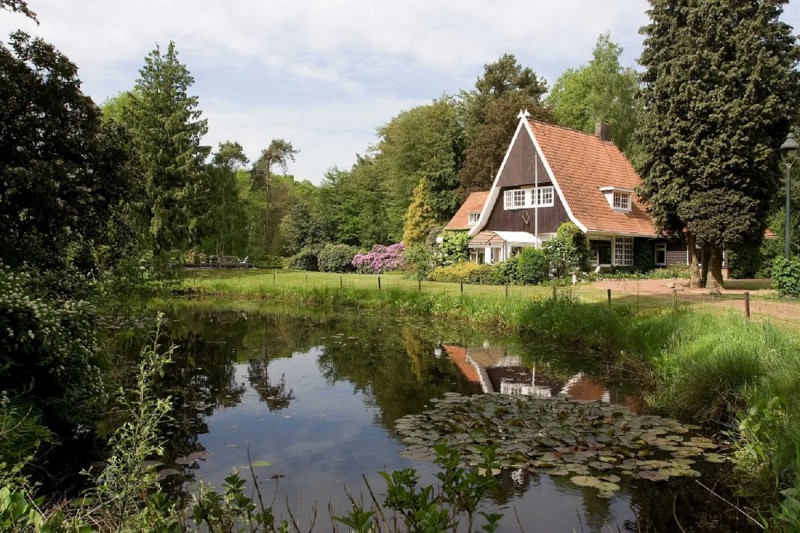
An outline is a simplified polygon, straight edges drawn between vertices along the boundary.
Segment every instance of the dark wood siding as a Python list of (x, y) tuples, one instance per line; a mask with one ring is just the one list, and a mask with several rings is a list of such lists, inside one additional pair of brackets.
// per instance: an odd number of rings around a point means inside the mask
[[(538, 166), (538, 182), (540, 186), (551, 185), (546, 169), (537, 155), (532, 141), (527, 131), (522, 129), (514, 144), (498, 181), (499, 194), (487, 221), (484, 229), (496, 231), (525, 231), (533, 234), (535, 229), (534, 215), (535, 209), (531, 208), (526, 209), (504, 210), (504, 190), (520, 188), (522, 186), (533, 186), (536, 180), (536, 166)], [(554, 207), (538, 208), (538, 233), (554, 233), (562, 223), (569, 220), (567, 213), (556, 191), (554, 189)]]
[[(504, 191), (518, 187), (506, 187), (501, 190), (484, 229), (495, 231), (523, 231), (534, 233), (535, 228), (534, 221), (534, 214), (536, 210), (532, 208), (509, 210), (504, 210)], [(542, 207), (538, 209), (538, 233), (554, 233), (562, 223), (569, 220), (567, 213), (557, 193), (554, 190), (554, 207)], [(550, 182), (540, 183), (540, 186), (550, 185)]]
[(513, 187), (517, 187), (523, 185), (531, 185), (535, 184), (536, 172), (535, 161), (538, 168), (538, 179), (540, 183), (550, 181), (547, 172), (541, 160), (537, 157), (534, 144), (526, 130), (522, 128), (514, 144), (498, 181), (498, 186), (502, 188)]

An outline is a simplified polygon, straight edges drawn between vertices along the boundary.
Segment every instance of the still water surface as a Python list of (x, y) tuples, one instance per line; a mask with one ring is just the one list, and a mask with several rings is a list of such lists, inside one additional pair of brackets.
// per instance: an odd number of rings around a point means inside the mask
[[(284, 517), (287, 501), (302, 524), (308, 524), (316, 501), (318, 532), (332, 529), (327, 506), (342, 514), (348, 505), (345, 487), (356, 496), (366, 492), (363, 473), (380, 499), (385, 485), (378, 472), (413, 467), (421, 474), (423, 483), (434, 482), (435, 465), (399, 456), (404, 447), (394, 430), (394, 421), (407, 414), (418, 413), (431, 406), (430, 400), (449, 392), (477, 395), (489, 390), (544, 396), (563, 394), (578, 399), (638, 405), (636, 385), (610, 375), (602, 359), (537, 347), (536, 340), (365, 312), (344, 311), (328, 313), (251, 306), (225, 309), (207, 304), (187, 303), (168, 307), (164, 343), (178, 346), (161, 392), (174, 396), (175, 423), (169, 431), (169, 466), (181, 473), (166, 478), (175, 490), (189, 490), (201, 479), (219, 488), (231, 469), (247, 467), (249, 451), (252, 461), (269, 461), (272, 466), (256, 468), (264, 495)], [(747, 530), (748, 525), (692, 480), (682, 479), (657, 484), (646, 480), (628, 481), (611, 500), (595, 498), (596, 489), (575, 487), (565, 478), (503, 472), (498, 490), (489, 499), (486, 509), (506, 514), (500, 531), (505, 531), (600, 531), (677, 531), (676, 517), (687, 530), (704, 531)], [(121, 342), (132, 356), (138, 352), (142, 336), (130, 336)], [(711, 485), (720, 473), (707, 465), (702, 480)], [(187, 456), (200, 459), (184, 465)]]

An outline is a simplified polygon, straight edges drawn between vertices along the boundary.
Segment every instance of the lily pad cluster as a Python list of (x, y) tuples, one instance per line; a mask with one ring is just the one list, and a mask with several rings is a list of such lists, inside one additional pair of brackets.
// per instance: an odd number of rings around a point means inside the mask
[(724, 459), (716, 452), (718, 445), (708, 438), (690, 435), (695, 426), (682, 425), (673, 419), (650, 415), (637, 415), (625, 407), (594, 402), (576, 402), (561, 398), (550, 399), (494, 394), (464, 396), (448, 392), (443, 399), (433, 400), (435, 407), (418, 415), (408, 415), (396, 421), (395, 426), (407, 447), (401, 455), (418, 460), (434, 460), (434, 444), (442, 442), (459, 451), (468, 464), (477, 465), (481, 458), (480, 447), (496, 446), (501, 469), (524, 469), (556, 476), (569, 476), (571, 482), (577, 486), (598, 488), (601, 497), (611, 497), (620, 487), (621, 475), (660, 482), (673, 477), (697, 477), (701, 474), (692, 468), (698, 459), (719, 463)]

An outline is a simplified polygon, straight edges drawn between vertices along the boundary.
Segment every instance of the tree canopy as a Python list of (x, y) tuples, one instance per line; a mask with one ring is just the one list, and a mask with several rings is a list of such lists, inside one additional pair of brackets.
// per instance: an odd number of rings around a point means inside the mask
[[(800, 75), (795, 71), (800, 54), (790, 27), (779, 20), (785, 0), (751, 0), (733, 3), (726, 0), (651, 0), (650, 23), (643, 28), (646, 43), (640, 62), (645, 68), (643, 95), (644, 114), (639, 134), (642, 151), (641, 173), (644, 182), (640, 192), (649, 203), (649, 212), (660, 229), (678, 234), (685, 231), (692, 251), (694, 242), (705, 248), (713, 279), (721, 284), (721, 250), (761, 240), (772, 197), (779, 183), (779, 149), (795, 117)], [(701, 283), (696, 273), (693, 282)]]
[(575, 69), (569, 69), (557, 79), (547, 99), (547, 103), (552, 106), (554, 116), (558, 124), (593, 134), (596, 122), (604, 122), (610, 125), (612, 141), (623, 151), (627, 151), (631, 142), (637, 119), (636, 95), (638, 88), (638, 76), (632, 68), (623, 68), (620, 64), (619, 59), (623, 49), (611, 41), (609, 33), (599, 36), (593, 52), (592, 60), (588, 64)]

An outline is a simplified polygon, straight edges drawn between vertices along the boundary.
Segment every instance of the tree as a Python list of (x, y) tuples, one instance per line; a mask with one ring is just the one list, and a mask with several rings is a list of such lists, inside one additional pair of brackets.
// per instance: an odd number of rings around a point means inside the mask
[(490, 187), (510, 142), (517, 124), (516, 117), (521, 110), (527, 109), (535, 120), (553, 121), (550, 112), (541, 102), (541, 97), (546, 91), (546, 85), (529, 67), (523, 68), (512, 54), (506, 54), (494, 63), (485, 65), (483, 76), (477, 80), (474, 91), (462, 93), (460, 104), (461, 119), (465, 127), (466, 147), (464, 164), (459, 172), (460, 196), (463, 200), (472, 192), (486, 190)]
[(604, 122), (610, 125), (612, 141), (623, 151), (628, 150), (637, 121), (636, 95), (638, 88), (638, 77), (634, 69), (621, 67), (619, 59), (623, 49), (610, 40), (610, 35), (607, 33), (599, 36), (593, 52), (593, 58), (587, 65), (564, 72), (555, 83), (546, 102), (552, 106), (555, 118), (559, 124), (593, 134), (596, 122)]
[(135, 170), (126, 149), (125, 131), (101, 122), (99, 108), (81, 92), (76, 66), (49, 44), (18, 31), (10, 37), (10, 48), (0, 43), (0, 158), (0, 258), (13, 267), (26, 263), (47, 269), (76, 266), (86, 270), (94, 268), (93, 251), (100, 245), (119, 244), (130, 238), (124, 234), (125, 224), (119, 224), (120, 204), (135, 199)]
[(212, 158), (212, 164), (219, 167), (224, 168), (232, 172), (238, 168), (247, 164), (249, 160), (244, 153), (243, 147), (237, 142), (226, 141), (220, 143), (217, 151)]
[(271, 233), (273, 226), (270, 219), (274, 219), (271, 212), (275, 194), (273, 190), (272, 167), (276, 165), (285, 173), (288, 168), (288, 161), (295, 161), (295, 156), (299, 151), (294, 149), (291, 143), (282, 139), (273, 139), (268, 147), (263, 150), (259, 159), (255, 162), (251, 171), (251, 190), (256, 191), (263, 191), (265, 201), (263, 218), (264, 246), (265, 251), (270, 250), (274, 235)]
[(201, 144), (202, 137), (207, 131), (207, 121), (201, 118), (197, 97), (188, 95), (188, 91), (194, 80), (185, 65), (179, 62), (174, 42), (170, 43), (164, 55), (158, 46), (147, 56), (134, 90), (130, 93), (132, 101), (123, 108), (124, 122), (133, 136), (144, 172), (148, 206), (149, 231), (155, 253), (184, 248), (199, 240), (199, 221), (207, 211), (208, 203), (213, 200), (208, 189), (204, 189), (204, 162), (211, 149)]
[(443, 97), (430, 104), (413, 108), (400, 113), (378, 131), (381, 138), (377, 148), (376, 162), (388, 195), (388, 217), (391, 225), (398, 229), (402, 228), (402, 219), (408, 207), (412, 192), (419, 180), (423, 178), (427, 181), (430, 205), (436, 219), (440, 222), (448, 221), (459, 207), (459, 200), (456, 190), (459, 184), (457, 174), (461, 166), (463, 131), (458, 122), (456, 108), (451, 98)]
[(405, 222), (403, 236), (403, 243), (408, 250), (416, 247), (425, 245), (431, 229), (435, 226), (436, 222), (429, 204), (427, 185), (423, 177), (419, 182), (413, 193), (412, 199), (404, 219)]
[(0, 0), (0, 9), (7, 10), (13, 12), (17, 12), (22, 14), (39, 24), (37, 16), (28, 6), (26, 1), (22, 0)]
[(646, 43), (640, 62), (645, 68), (643, 95), (644, 112), (639, 137), (643, 153), (640, 170), (644, 181), (640, 194), (649, 204), (649, 211), (657, 226), (664, 231), (686, 236), (691, 258), (692, 286), (702, 286), (705, 281), (699, 270), (695, 245), (702, 247), (703, 265), (710, 270), (710, 285), (722, 285), (721, 264), (722, 250), (761, 241), (771, 200), (779, 184), (778, 149), (796, 115), (793, 103), (797, 102), (800, 74), (795, 70), (800, 54), (790, 26), (778, 20), (786, 0), (750, 0), (733, 3), (726, 0), (651, 0), (650, 23), (643, 28)]

